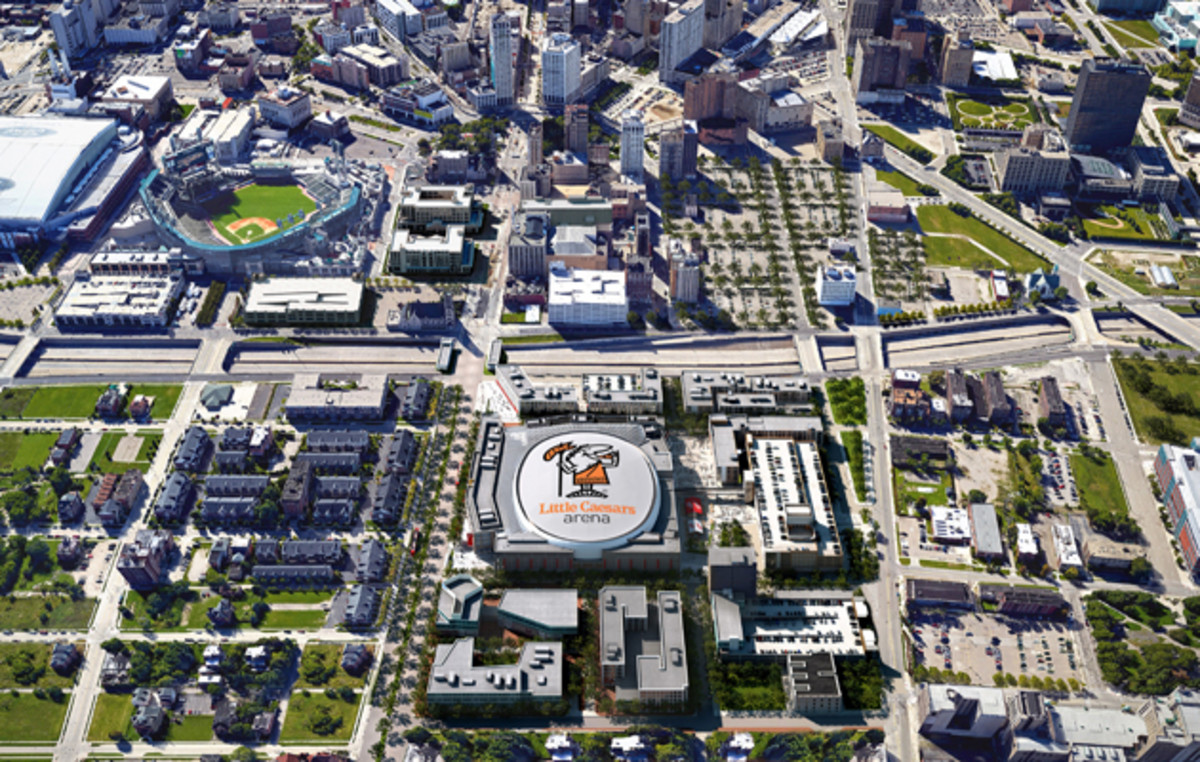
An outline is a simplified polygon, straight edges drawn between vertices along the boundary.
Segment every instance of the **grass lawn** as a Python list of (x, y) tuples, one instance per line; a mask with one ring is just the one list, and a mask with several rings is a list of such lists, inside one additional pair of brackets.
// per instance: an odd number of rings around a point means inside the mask
[[(1168, 414), (1159, 409), (1149, 398), (1139, 393), (1130, 382), (1130, 361), (1122, 360), (1113, 363), (1127, 407), (1139, 437), (1148, 444), (1157, 445), (1167, 441), (1181, 445), (1200, 435), (1200, 418), (1179, 414)], [(1144, 365), (1153, 384), (1162, 387), (1172, 395), (1185, 394), (1195, 399), (1200, 392), (1200, 376), (1183, 373), (1171, 374), (1166, 371), (1164, 365), (1147, 359)], [(1165, 438), (1147, 423), (1150, 418), (1165, 419), (1171, 424), (1170, 436)]]
[(1180, 109), (1176, 108), (1159, 108), (1154, 110), (1155, 116), (1161, 127), (1168, 127), (1168, 122), (1177, 117)]
[(134, 709), (130, 695), (122, 694), (100, 693), (97, 699), (87, 737), (87, 741), (108, 742), (113, 732), (131, 733), (130, 723), (134, 713)]
[(18, 387), (5, 389), (0, 395), (0, 418), (17, 418), (22, 416), (23, 412), (36, 391), (34, 387)]
[(826, 389), (834, 422), (840, 425), (866, 425), (866, 397), (865, 384), (859, 376), (851, 379), (831, 379), (826, 382)]
[(994, 270), (1004, 265), (983, 250), (969, 241), (953, 238), (928, 236), (923, 238), (927, 266), (937, 266), (954, 267), (972, 270)]
[[(262, 599), (250, 594), (233, 605), (239, 622), (248, 628), (253, 604), (264, 599), (268, 604), (279, 603), (305, 603), (313, 605), (312, 609), (269, 610), (259, 625), (258, 629), (318, 629), (324, 625), (328, 613), (315, 607), (332, 599), (334, 592), (302, 591), (304, 592), (267, 594)], [(218, 604), (220, 597), (215, 595), (193, 603), (188, 610), (185, 627), (189, 629), (203, 629), (209, 626), (207, 612)]]
[(16, 471), (29, 466), (39, 470), (47, 460), (50, 451), (58, 437), (55, 432), (26, 434), (18, 431), (0, 432), (0, 471)]
[[(300, 187), (293, 185), (270, 185), (257, 183), (231, 192), (223, 193), (203, 204), (219, 232), (230, 242), (243, 243), (255, 241), (275, 235), (280, 230), (275, 225), (276, 220), (282, 219), (284, 229), (290, 226), (285, 217), (300, 210), (304, 211), (306, 217), (316, 210), (316, 203), (304, 193)], [(263, 218), (267, 225), (251, 224), (236, 231), (228, 229), (231, 224), (247, 218)]]
[[(906, 136), (899, 130), (889, 125), (866, 125), (865, 129), (877, 135), (896, 148), (923, 164), (928, 164), (934, 156), (933, 152)], [(929, 158), (917, 158), (928, 154)]]
[[(96, 603), (95, 599), (84, 599), (73, 601), (63, 596), (32, 596), (0, 599), (0, 623), (6, 628), (17, 630), (48, 629), (82, 630), (86, 628), (90, 620)], [(46, 603), (52, 604), (50, 610), (45, 607)], [(47, 617), (44, 623), (41, 618), (43, 614)]]
[[(57, 539), (42, 538), (50, 549), (51, 553), (50, 557), (51, 567), (48, 571), (32, 572), (27, 578), (26, 571), (31, 567), (28, 557), (24, 560), (18, 581), (14, 586), (14, 590), (25, 591), (32, 591), (36, 590), (60, 577), (71, 578), (69, 574), (58, 565), (56, 554), (60, 543)], [(43, 493), (53, 494), (52, 488), (48, 485), (43, 485)]]
[(1102, 463), (1080, 454), (1071, 454), (1070, 465), (1073, 471), (1080, 494), (1080, 500), (1085, 501), (1093, 511), (1124, 517), (1128, 515), (1128, 507), (1115, 465), (1111, 457), (1105, 457)]
[(167, 725), (166, 740), (173, 742), (188, 742), (209, 741), (213, 739), (213, 715), (175, 715)]
[[(320, 693), (311, 693), (306, 696), (301, 690), (292, 693), (279, 737), (280, 743), (348, 741), (352, 734), (359, 702), (349, 703), (338, 700), (330, 700)], [(341, 719), (341, 724), (335, 732), (321, 737), (311, 729), (311, 720), (317, 713), (327, 711), (333, 717)]]
[[(1083, 218), (1083, 224), (1090, 237), (1116, 238), (1142, 240), (1157, 240), (1158, 236), (1148, 214), (1140, 208), (1117, 209), (1111, 206), (1100, 206), (1095, 209), (1096, 216), (1092, 218)], [(1129, 219), (1122, 219), (1116, 216), (1119, 212)], [(1102, 216), (1105, 212), (1109, 216)]]
[(64, 386), (48, 386), (38, 387), (21, 415), (25, 418), (78, 418), (85, 419), (94, 416), (96, 401), (108, 385), (104, 384)]
[(169, 419), (183, 390), (182, 384), (133, 384), (130, 388), (130, 399), (137, 395), (142, 395), (154, 398), (154, 404), (151, 410), (151, 417), (157, 419)]
[[(947, 206), (930, 206), (920, 206), (917, 212), (918, 220), (923, 232), (938, 232), (963, 235), (976, 241), (984, 247), (1003, 258), (1018, 272), (1029, 272), (1040, 267), (1048, 267), (1048, 262), (1024, 246), (973, 217), (963, 217), (950, 210)], [(928, 252), (931, 239), (927, 237), (925, 241)]]
[[(309, 643), (304, 649), (301, 658), (301, 666), (299, 678), (295, 684), (293, 689), (308, 688), (340, 688), (344, 686), (359, 688), (365, 686), (367, 671), (360, 677), (349, 674), (340, 666), (343, 644), (317, 643)], [(323, 682), (315, 683), (306, 678), (304, 668), (306, 664), (316, 658), (320, 658), (328, 673), (329, 666), (334, 668), (332, 674)], [(367, 649), (373, 651), (373, 646)]]
[(152, 442), (161, 441), (162, 437), (162, 432), (146, 432), (139, 435), (142, 441), (138, 451), (137, 460), (130, 462), (118, 462), (112, 460), (112, 455), (116, 453), (118, 444), (127, 434), (123, 431), (112, 431), (104, 433), (96, 448), (88, 468), (96, 467), (100, 473), (122, 472), (131, 468), (135, 468), (145, 473), (151, 465), (149, 454)]
[(22, 693), (16, 698), (10, 693), (0, 694), (0, 741), (25, 743), (38, 742), (56, 742), (60, 734), (67, 713), (68, 701), (56, 703), (47, 699), (38, 699), (31, 693)]
[(861, 431), (842, 431), (841, 440), (846, 452), (847, 461), (849, 466), (856, 496), (860, 502), (866, 499), (866, 485), (864, 469), (863, 435)]
[(918, 189), (918, 183), (907, 175), (899, 171), (876, 170), (876, 175), (877, 179), (901, 191), (907, 197), (919, 197), (924, 195)]
[[(64, 677), (49, 668), (48, 664), (52, 648), (51, 644), (33, 643), (2, 643), (0, 647), (0, 689), (43, 687), (47, 688), (57, 686), (64, 689), (70, 688), (74, 683), (73, 677)], [(13, 675), (10, 660), (22, 652), (27, 652), (32, 658), (33, 665), (42, 671), (42, 675), (35, 683), (24, 685), (17, 682)]]
[(1105, 24), (1111, 28), (1115, 27), (1127, 33), (1131, 36), (1141, 38), (1140, 47), (1153, 47), (1158, 46), (1159, 34), (1150, 21), (1145, 19), (1130, 19), (1126, 20), (1108, 21)]
[(908, 478), (910, 472), (900, 469), (895, 469), (895, 486), (896, 494), (903, 499), (902, 505), (906, 506), (919, 500), (924, 499), (926, 506), (945, 506), (949, 504), (946, 490), (953, 486), (953, 476), (948, 472), (940, 472), (938, 484)]

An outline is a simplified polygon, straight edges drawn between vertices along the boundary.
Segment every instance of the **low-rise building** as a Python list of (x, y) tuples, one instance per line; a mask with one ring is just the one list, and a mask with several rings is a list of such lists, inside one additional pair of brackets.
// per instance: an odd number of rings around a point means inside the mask
[(1080, 571), (1085, 567), (1077, 546), (1074, 530), (1069, 524), (1056, 524), (1051, 527), (1054, 555), (1054, 562), (1059, 571), (1065, 571), (1070, 568)]
[(294, 378), (291, 392), (284, 407), (289, 420), (320, 420), (335, 421), (358, 420), (382, 420), (387, 401), (388, 385), (386, 376), (366, 376), (352, 385), (325, 382), (317, 374), (302, 374)]
[(788, 712), (793, 715), (809, 716), (840, 713), (845, 709), (833, 655), (828, 653), (815, 653), (806, 655), (789, 654), (786, 660), (782, 679)]
[[(600, 665), (603, 685), (613, 687), (617, 700), (634, 700), (650, 704), (687, 702), (689, 685), (682, 603), (679, 591), (660, 591), (653, 603), (648, 603), (645, 587), (609, 587), (601, 588), (599, 595), (600, 637)], [(630, 647), (629, 640), (639, 638), (640, 645)]]
[(878, 648), (875, 632), (863, 626), (869, 616), (868, 606), (862, 599), (841, 591), (781, 590), (771, 597), (752, 595), (739, 602), (719, 592), (711, 596), (714, 634), (718, 655), (722, 660), (784, 662), (789, 655), (806, 655), (826, 653), (842, 656), (860, 656)]
[(456, 225), (446, 228), (442, 233), (433, 235), (418, 235), (407, 229), (398, 229), (394, 234), (388, 260), (388, 272), (400, 274), (417, 274), (466, 275), (473, 271), (475, 263), (475, 242), (467, 237), (464, 226)]
[(362, 282), (349, 278), (272, 278), (252, 283), (244, 309), (244, 316), (247, 323), (254, 325), (355, 325), (361, 320), (364, 288)]
[(563, 651), (561, 642), (528, 642), (523, 647), (516, 665), (475, 666), (474, 653), (475, 638), (465, 637), (448, 644), (439, 645), (434, 655), (427, 691), (427, 700), (432, 704), (493, 704), (500, 705), (561, 700), (563, 685)]
[(1004, 558), (1004, 549), (995, 507), (991, 504), (975, 503), (970, 506), (970, 516), (973, 548), (976, 555), (985, 560), (1000, 560)]
[(134, 590), (143, 591), (152, 589), (157, 586), (164, 566), (175, 546), (171, 532), (166, 530), (139, 530), (135, 536), (134, 542), (123, 545), (117, 559), (117, 570)]
[(528, 377), (520, 366), (503, 364), (496, 367), (495, 374), (501, 392), (512, 406), (522, 416), (546, 414), (579, 412), (579, 394), (573, 386), (555, 386), (535, 384)]
[(446, 579), (442, 583), (439, 595), (436, 629), (441, 634), (465, 636), (478, 634), (483, 601), (483, 585), (468, 574), (462, 573)]
[(923, 718), (920, 730), (921, 734), (934, 739), (997, 739), (1009, 721), (1002, 689), (971, 686), (925, 684), (922, 688), (919, 697), (920, 714)]
[(428, 127), (438, 127), (454, 120), (454, 111), (443, 90), (430, 80), (421, 79), (395, 86), (384, 92), (381, 101), (381, 108), (385, 113), (394, 118)]
[(869, 191), (868, 198), (867, 218), (869, 222), (880, 224), (904, 224), (908, 222), (910, 217), (910, 210), (906, 199), (900, 190), (890, 189), (873, 189)]
[(818, 268), (817, 286), (818, 290), (818, 302), (823, 306), (831, 306), (838, 307), (851, 305), (855, 303), (857, 292), (857, 283), (855, 271), (852, 267), (836, 266), (827, 267), (823, 265)]
[(292, 129), (301, 125), (312, 116), (312, 108), (311, 99), (308, 93), (286, 86), (281, 86), (274, 91), (258, 96), (257, 101), (260, 117), (275, 126)]
[(975, 600), (968, 584), (953, 581), (918, 578), (909, 578), (906, 584), (906, 601), (910, 608), (937, 608), (975, 610)]
[(506, 629), (527, 637), (548, 640), (576, 634), (578, 627), (578, 595), (575, 589), (512, 589), (504, 592), (496, 612), (499, 623)]
[(1040, 393), (1038, 401), (1039, 407), (1039, 417), (1045, 418), (1050, 425), (1056, 427), (1066, 426), (1067, 420), (1067, 410), (1059, 389), (1057, 379), (1052, 376), (1047, 376), (1040, 379)]
[(628, 305), (623, 274), (615, 271), (597, 271), (561, 268), (551, 268), (549, 280), (548, 319), (551, 324), (570, 326), (610, 326), (627, 322)]
[(582, 388), (588, 412), (603, 414), (626, 415), (660, 415), (663, 411), (663, 393), (661, 376), (655, 368), (642, 368), (638, 373), (584, 374)]
[(372, 627), (375, 622), (381, 597), (377, 589), (369, 585), (351, 585), (346, 604), (343, 621), (346, 627), (360, 629)]
[(107, 275), (86, 277), (77, 275), (55, 313), (55, 324), (61, 330), (95, 330), (109, 328), (166, 328), (173, 317), (173, 309), (182, 291), (184, 281), (180, 273), (176, 272), (161, 276), (113, 276)]

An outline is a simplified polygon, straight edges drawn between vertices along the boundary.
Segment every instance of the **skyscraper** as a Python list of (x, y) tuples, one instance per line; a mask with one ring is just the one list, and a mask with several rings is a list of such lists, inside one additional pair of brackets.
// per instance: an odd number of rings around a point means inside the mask
[(661, 82), (672, 83), (683, 75), (676, 74), (676, 68), (702, 48), (704, 38), (705, 0), (690, 0), (669, 14), (662, 22), (660, 34), (660, 58), (659, 73)]
[(947, 34), (943, 42), (943, 52), (941, 70), (941, 79), (944, 86), (951, 87), (966, 87), (970, 82), (970, 78), (973, 72), (974, 47), (968, 32), (961, 30), (955, 35)]
[(643, 165), (645, 134), (641, 110), (631, 109), (624, 112), (621, 125), (620, 150), (620, 175), (640, 181), (643, 175)]
[(1127, 60), (1097, 59), (1084, 59), (1078, 76), (1076, 88), (1064, 132), (1064, 138), (1072, 148), (1094, 153), (1128, 147), (1132, 142), (1152, 77), (1144, 66)]
[(542, 101), (545, 106), (563, 106), (576, 100), (579, 96), (581, 68), (581, 45), (568, 34), (562, 33), (554, 33), (545, 40), (542, 53)]
[(705, 24), (703, 42), (704, 47), (712, 49), (719, 49), (735, 35), (741, 28), (744, 10), (743, 0), (705, 0)]
[(624, 4), (625, 22), (625, 29), (637, 35), (645, 35), (645, 4), (646, 0), (625, 0)]
[(527, 135), (528, 149), (528, 167), (535, 168), (543, 163), (543, 130), (541, 122), (534, 122), (530, 127)]
[(896, 41), (878, 38), (861, 39), (857, 44), (855, 54), (853, 83), (856, 96), (879, 90), (903, 90), (906, 84), (912, 46), (906, 41)]
[(51, 26), (58, 48), (66, 54), (68, 58), (76, 58), (95, 47), (99, 41), (100, 31), (92, 0), (80, 0), (77, 4), (69, 0), (64, 2), (60, 10), (53, 12), (50, 17)]
[(659, 172), (662, 177), (675, 181), (695, 175), (697, 170), (698, 136), (695, 121), (684, 121), (679, 126), (663, 131), (660, 140), (660, 153)]
[(846, 47), (847, 52), (853, 51), (857, 42), (865, 37), (890, 35), (890, 20), (898, 4), (892, 0), (850, 0), (846, 15), (847, 30)]
[(1179, 122), (1193, 128), (1200, 128), (1200, 81), (1193, 75), (1183, 100), (1178, 116)]
[(586, 153), (588, 149), (589, 121), (588, 105), (582, 104), (571, 104), (566, 106), (564, 116), (564, 137), (565, 149), (570, 152), (581, 153)]
[(514, 69), (511, 37), (512, 31), (511, 20), (506, 13), (496, 13), (491, 17), (489, 47), (491, 82), (496, 93), (497, 105), (512, 105), (515, 98)]

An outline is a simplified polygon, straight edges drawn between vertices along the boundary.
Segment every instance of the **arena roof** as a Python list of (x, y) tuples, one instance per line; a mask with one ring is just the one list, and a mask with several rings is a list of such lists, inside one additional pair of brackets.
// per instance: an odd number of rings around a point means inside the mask
[(604, 432), (566, 432), (541, 441), (529, 449), (521, 463), (514, 484), (515, 501), (522, 523), (552, 542), (603, 544), (626, 540), (656, 521), (659, 507), (658, 477), (653, 464), (641, 448), (627, 440)]
[(45, 223), (54, 213), (77, 180), (116, 136), (116, 121), (101, 119), (0, 116), (0, 225), (34, 227)]

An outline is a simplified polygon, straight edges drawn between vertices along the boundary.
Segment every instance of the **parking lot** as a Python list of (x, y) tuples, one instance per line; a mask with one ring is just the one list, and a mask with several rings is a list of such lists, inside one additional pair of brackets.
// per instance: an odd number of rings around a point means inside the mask
[(1075, 636), (1066, 623), (1033, 619), (1022, 619), (978, 613), (949, 614), (935, 613), (916, 616), (913, 620), (914, 643), (918, 660), (929, 667), (966, 673), (973, 684), (995, 685), (995, 673), (1007, 673), (1018, 679), (1022, 676), (1068, 681), (1073, 678), (1082, 682), (1081, 672), (1077, 668)]

